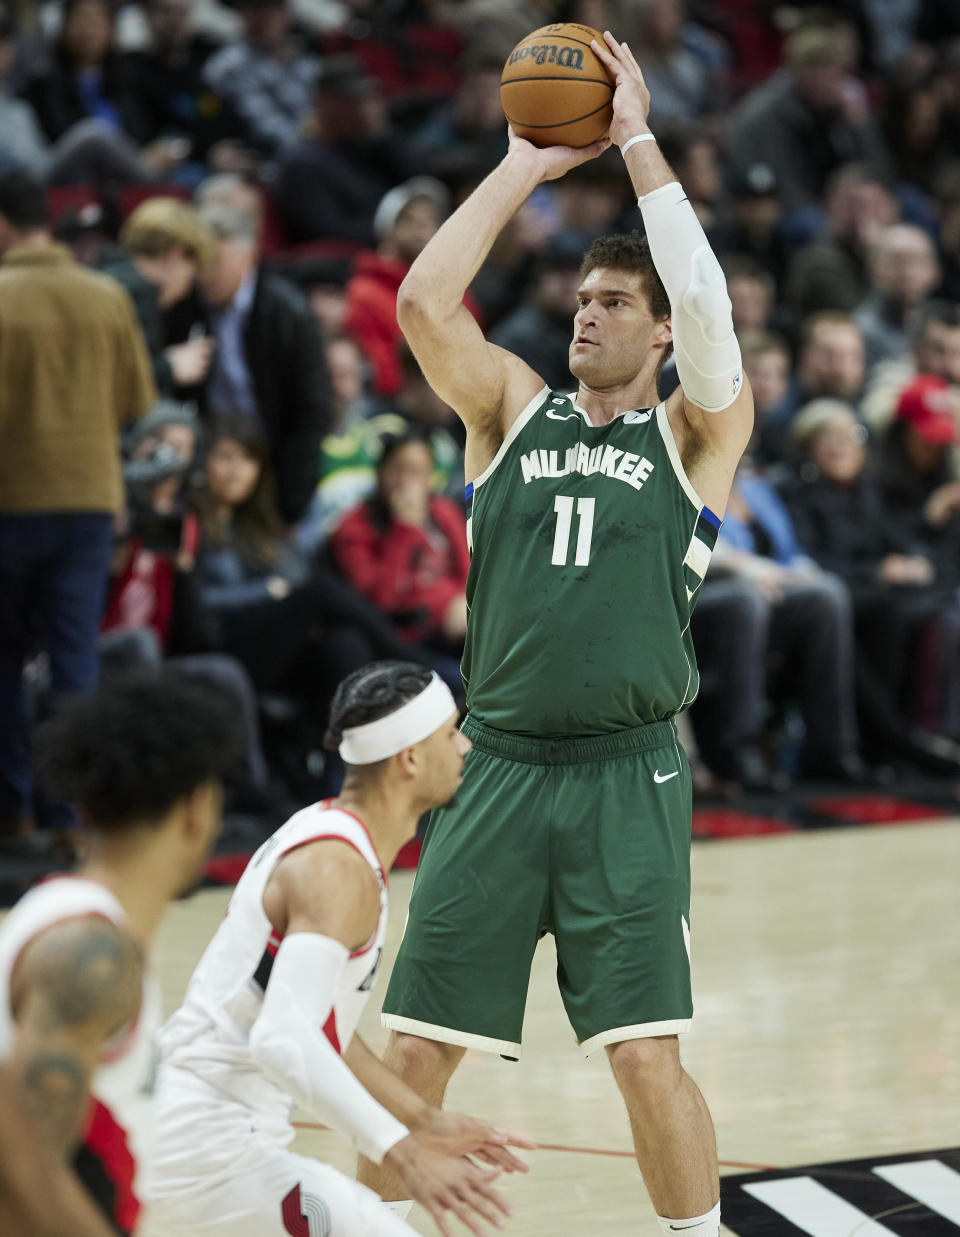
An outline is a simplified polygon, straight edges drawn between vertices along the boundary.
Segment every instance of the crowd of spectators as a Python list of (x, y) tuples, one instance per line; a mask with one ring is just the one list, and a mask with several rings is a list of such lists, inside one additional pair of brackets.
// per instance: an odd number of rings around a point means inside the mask
[[(317, 755), (334, 682), (370, 657), (407, 656), (433, 666), (461, 693), (457, 662), (466, 622), (462, 428), (424, 381), (397, 328), (394, 302), (405, 272), (440, 224), (507, 149), (498, 73), (512, 45), (533, 27), (564, 19), (612, 29), (635, 49), (652, 93), (651, 123), (724, 267), (758, 416), (693, 622), (703, 681), (687, 738), (703, 788), (779, 789), (792, 777), (860, 781), (891, 765), (960, 779), (960, 9), (950, 0), (263, 0), (1, 0), (0, 26), (0, 837), (64, 822), (64, 809), (35, 802), (29, 784), (29, 720), (102, 674), (171, 657), (228, 689), (248, 722), (248, 749), (231, 782), (237, 801), (264, 805), (280, 780), (295, 794), (337, 787), (336, 759)], [(580, 255), (597, 234), (642, 226), (616, 150), (537, 190), (497, 241), (470, 294), (469, 307), (490, 338), (522, 356), (554, 386), (572, 385), (566, 361)], [(62, 333), (47, 330), (55, 301)]]

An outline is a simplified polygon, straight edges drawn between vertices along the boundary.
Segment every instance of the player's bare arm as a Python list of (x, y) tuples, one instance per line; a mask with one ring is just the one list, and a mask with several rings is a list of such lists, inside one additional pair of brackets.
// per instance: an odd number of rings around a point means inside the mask
[(264, 909), (275, 930), (282, 936), (300, 932), (311, 932), (327, 936), (341, 943), (350, 951), (362, 948), (370, 939), (376, 927), (379, 913), (379, 890), (372, 870), (353, 847), (337, 839), (323, 839), (297, 849), (280, 859), (264, 891)]
[(496, 1128), (488, 1123), (468, 1116), (443, 1111), (427, 1103), (391, 1070), (368, 1048), (359, 1035), (355, 1033), (345, 1054), (345, 1060), (368, 1091), (395, 1116), (420, 1136), (424, 1143), (437, 1151), (454, 1156), (475, 1155), (482, 1161), (505, 1171), (529, 1172), (528, 1166), (508, 1150), (509, 1145), (532, 1149), (537, 1145), (529, 1140)]
[(142, 956), (138, 945), (114, 924), (97, 916), (72, 920), (48, 929), (27, 946), (17, 965), (11, 986), (11, 1001), (18, 1032), (9, 1064), (19, 1097), (45, 1144), (66, 1157), (80, 1141), (91, 1079), (104, 1045), (132, 1024), (140, 1006), (142, 978)]
[(722, 515), (736, 468), (753, 429), (753, 399), (747, 378), (742, 373), (723, 274), (694, 213), (647, 125), (651, 98), (631, 49), (606, 32), (604, 45), (591, 45), (616, 80), (610, 136), (618, 148), (628, 147), (623, 157), (641, 207), (652, 257), (671, 301), (671, 324), (681, 386), (667, 401), (667, 410), (686, 473), (707, 505)]
[(364, 1156), (397, 1172), (412, 1198), (428, 1209), (443, 1237), (453, 1237), (446, 1216), (451, 1211), (478, 1237), (485, 1232), (481, 1219), (501, 1228), (511, 1209), (490, 1184), (498, 1174), (429, 1147), (367, 1090), (323, 1033), (349, 953), (369, 942), (377, 927), (379, 895), (375, 879), (366, 862), (345, 842), (326, 839), (302, 846), (280, 860), (264, 892), (263, 907), (283, 940), (275, 957), (260, 1013), (250, 1035), (250, 1048), (260, 1067), (302, 1107), (324, 1118), (331, 1114), (340, 1128), (352, 1134)]
[(400, 289), (397, 308), (398, 322), (425, 375), (436, 393), (455, 410), (467, 427), (466, 476), (469, 481), (481, 473), (493, 459), (509, 426), (544, 384), (543, 379), (514, 355), (487, 342), (473, 317), (463, 305), (463, 297), (489, 253), (497, 236), (538, 184), (559, 177), (577, 165), (597, 156), (610, 144), (606, 139), (580, 151), (565, 147), (540, 149), (511, 133), (508, 154), (437, 232), (411, 267)]
[(29, 1233), (34, 1237), (115, 1237), (115, 1230), (109, 1226), (77, 1178), (60, 1157), (42, 1143), (23, 1106), (8, 1068), (3, 1065), (0, 1069), (0, 1233)]

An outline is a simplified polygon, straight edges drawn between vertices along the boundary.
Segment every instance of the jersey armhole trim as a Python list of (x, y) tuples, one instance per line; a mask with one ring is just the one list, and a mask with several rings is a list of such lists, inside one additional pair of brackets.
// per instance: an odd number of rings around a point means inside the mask
[(673, 432), (670, 425), (665, 402), (661, 402), (657, 406), (655, 414), (659, 431), (675, 474), (689, 500), (698, 510), (705, 509), (705, 505), (697, 493), (686, 473), (681, 462), (679, 452)]
[[(371, 868), (368, 858), (354, 842), (340, 834), (334, 833), (314, 835), (296, 842), (280, 852), (275, 859), (277, 863), (282, 858), (312, 843), (327, 840), (340, 842), (352, 848), (363, 860), (366, 865)], [(360, 957), (370, 951), (376, 940), (383, 911), (382, 903), (378, 910), (377, 922), (369, 939), (363, 946), (358, 949), (349, 951), (349, 959)], [(383, 871), (381, 866), (378, 870), (383, 877)]]
[(494, 458), (484, 471), (466, 487), (470, 495), (490, 477), (502, 461), (509, 448), (522, 430), (542, 404), (545, 398), (550, 392), (550, 387), (546, 383), (522, 410), (509, 428)]

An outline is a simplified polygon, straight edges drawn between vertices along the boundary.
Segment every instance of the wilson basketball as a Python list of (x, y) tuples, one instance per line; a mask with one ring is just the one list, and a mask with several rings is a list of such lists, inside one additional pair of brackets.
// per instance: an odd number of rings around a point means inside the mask
[(583, 148), (607, 134), (612, 117), (612, 101), (615, 85), (605, 66), (590, 48), (592, 38), (603, 44), (602, 34), (592, 28), (574, 23), (546, 25), (522, 39), (511, 52), (504, 66), (500, 88), (501, 103), (507, 119), (517, 134), (539, 146), (564, 145)]

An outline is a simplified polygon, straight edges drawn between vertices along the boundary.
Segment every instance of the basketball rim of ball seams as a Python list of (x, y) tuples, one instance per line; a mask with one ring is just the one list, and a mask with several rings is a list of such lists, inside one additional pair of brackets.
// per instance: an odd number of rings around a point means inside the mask
[(603, 44), (602, 33), (579, 23), (559, 23), (542, 27), (528, 35), (515, 46), (508, 57), (501, 76), (500, 95), (505, 116), (518, 135), (540, 146), (558, 145), (585, 146), (605, 136), (612, 118), (612, 100), (615, 84), (606, 67), (591, 49), (591, 39)]

